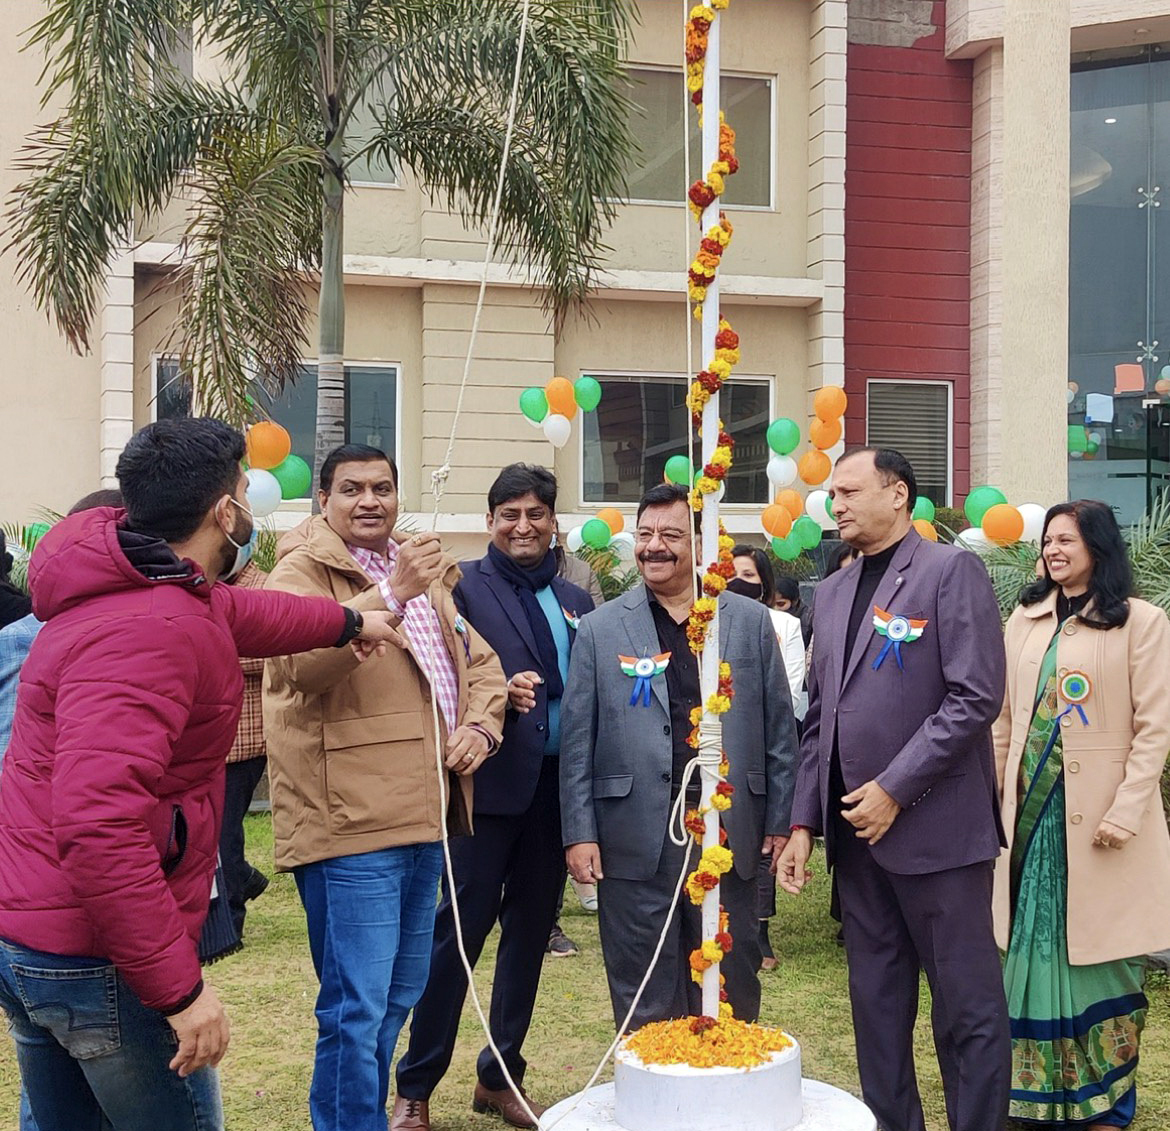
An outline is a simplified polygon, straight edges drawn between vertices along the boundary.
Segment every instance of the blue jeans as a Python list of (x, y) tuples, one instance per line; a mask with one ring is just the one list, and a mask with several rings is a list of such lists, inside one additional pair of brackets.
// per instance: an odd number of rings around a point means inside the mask
[(441, 844), (404, 846), (320, 861), (293, 870), (306, 915), (311, 952), (320, 987), (316, 1008), (319, 1031), (309, 1104), (315, 1131), (385, 1131), (391, 1060), (401, 1028), (427, 983), (442, 859)]
[(177, 1038), (163, 1015), (143, 1005), (116, 970), (105, 959), (63, 956), (40, 952), (0, 939), (0, 1004), (8, 1015), (24, 1089), (37, 1131), (201, 1131), (222, 1131), (224, 1123), (216, 1070), (206, 1067), (183, 1079), (167, 1066), (177, 1050)]

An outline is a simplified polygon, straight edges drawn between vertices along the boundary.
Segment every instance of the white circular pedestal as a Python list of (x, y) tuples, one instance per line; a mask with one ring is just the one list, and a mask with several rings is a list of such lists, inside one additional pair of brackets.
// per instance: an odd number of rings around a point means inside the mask
[[(876, 1131), (876, 1120), (863, 1103), (844, 1091), (820, 1082), (804, 1079), (802, 1083), (803, 1118), (791, 1131)], [(615, 1102), (614, 1083), (595, 1086), (585, 1094), (566, 1098), (547, 1110), (539, 1122), (541, 1131), (573, 1131), (622, 1131), (614, 1116)], [(662, 1131), (671, 1131), (665, 1125)]]

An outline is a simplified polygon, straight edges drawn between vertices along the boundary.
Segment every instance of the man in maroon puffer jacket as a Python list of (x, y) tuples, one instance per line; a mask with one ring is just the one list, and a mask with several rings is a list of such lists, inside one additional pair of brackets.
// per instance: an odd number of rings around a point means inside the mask
[(235, 735), (243, 693), (238, 656), (270, 656), (351, 643), (363, 656), (393, 637), (389, 613), (360, 613), (329, 600), (215, 584), (244, 566), (254, 533), (241, 466), (244, 437), (219, 421), (183, 419), (153, 423), (131, 438), (117, 465), (126, 510), (103, 508), (74, 515), (55, 525), (36, 548), (30, 567), (34, 612), (45, 624), (23, 669), (0, 797), (0, 1002), (10, 1018), (24, 1084), (39, 1131), (68, 1131), (101, 1125), (131, 1131), (223, 1128), (215, 1068), (228, 1044), (228, 1023), (215, 992), (202, 978), (195, 948), (208, 907), (222, 814), (225, 757)]

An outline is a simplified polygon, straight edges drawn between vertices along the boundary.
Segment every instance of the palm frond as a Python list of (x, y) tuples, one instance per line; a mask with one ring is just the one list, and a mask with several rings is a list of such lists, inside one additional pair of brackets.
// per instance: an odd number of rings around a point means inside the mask
[(640, 576), (636, 566), (623, 567), (617, 554), (610, 549), (597, 549), (583, 545), (574, 556), (585, 562), (597, 576), (605, 600), (609, 601), (626, 592), (639, 582)]

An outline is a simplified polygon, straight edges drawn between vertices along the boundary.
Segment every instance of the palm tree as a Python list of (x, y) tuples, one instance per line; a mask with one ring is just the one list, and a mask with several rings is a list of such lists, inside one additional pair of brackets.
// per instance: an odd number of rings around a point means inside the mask
[[(344, 435), (344, 357), (343, 216), (349, 168), (371, 156), (405, 169), (470, 223), (484, 223), (494, 200), (520, 38), (522, 0), (48, 0), (48, 12), (32, 30), (29, 44), (45, 50), (44, 101), (64, 102), (60, 117), (30, 134), (19, 163), (29, 176), (13, 195), (7, 216), (21, 276), (76, 350), (86, 351), (107, 264), (141, 224), (176, 199), (186, 205), (180, 268), (166, 280), (179, 294), (173, 344), (199, 410), (243, 425), (257, 412), (250, 394), (257, 372), (273, 391), (296, 378), (309, 312), (304, 282), (319, 273), (317, 464)], [(603, 233), (624, 190), (624, 169), (632, 148), (621, 64), (633, 14), (633, 0), (530, 0), (513, 137), (503, 179), (498, 245), (506, 259), (531, 263), (547, 309), (558, 317), (586, 295), (605, 248)], [(197, 81), (167, 62), (184, 36), (221, 63), (226, 81)], [(373, 117), (372, 134), (352, 139), (358, 110)]]

